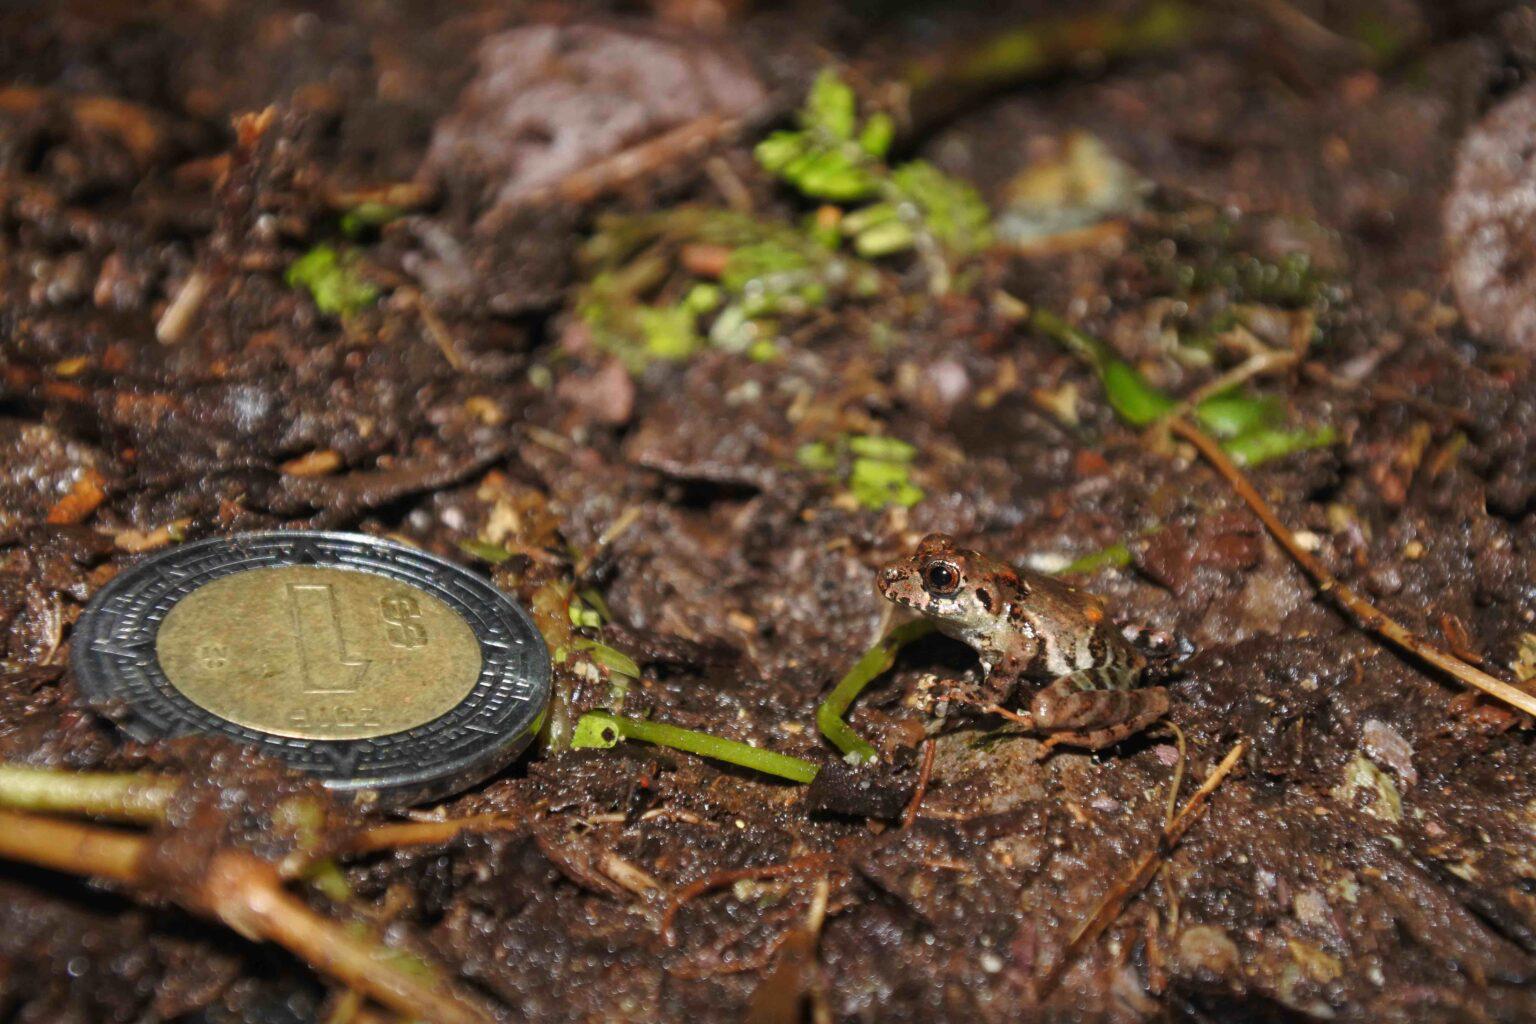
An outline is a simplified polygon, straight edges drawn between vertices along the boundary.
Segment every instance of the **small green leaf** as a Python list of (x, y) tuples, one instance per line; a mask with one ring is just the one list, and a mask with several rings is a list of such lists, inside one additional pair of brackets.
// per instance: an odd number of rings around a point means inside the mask
[(1102, 366), (1100, 374), (1110, 405), (1120, 417), (1133, 426), (1145, 427), (1166, 415), (1176, 407), (1176, 403), (1162, 392), (1151, 386), (1139, 372), (1129, 364), (1116, 358), (1107, 358)]
[(353, 315), (372, 305), (380, 297), (378, 288), (362, 276), (358, 268), (359, 258), (350, 250), (339, 252), (331, 246), (322, 244), (313, 248), (289, 266), (283, 278), (290, 287), (307, 289), (320, 312), (331, 315), (346, 316)]
[(1271, 427), (1284, 420), (1284, 404), (1272, 397), (1251, 396), (1233, 393), (1214, 396), (1199, 404), (1194, 412), (1201, 425), (1218, 438), (1231, 438), (1263, 428)]
[(575, 626), (581, 628), (600, 628), (603, 623), (602, 616), (594, 609), (585, 604), (580, 598), (572, 597), (568, 607), (568, 614), (570, 622)]
[(924, 160), (908, 162), (891, 172), (891, 182), (899, 193), (919, 207), (926, 229), (947, 249), (956, 254), (968, 254), (982, 249), (991, 242), (991, 212), (975, 187), (946, 174)]
[(585, 588), (579, 592), (579, 597), (588, 606), (597, 612), (604, 623), (613, 621), (613, 616), (601, 592), (594, 588)]
[(805, 195), (837, 202), (851, 202), (870, 196), (878, 186), (878, 180), (871, 170), (857, 163), (841, 149), (818, 154), (796, 173), (786, 175)]
[(878, 258), (909, 250), (915, 245), (916, 237), (911, 226), (898, 220), (891, 220), (880, 223), (861, 232), (854, 236), (855, 251), (862, 257), (870, 259)]
[(887, 154), (895, 136), (895, 122), (889, 115), (883, 112), (877, 112), (868, 119), (859, 136), (859, 145), (868, 154), (877, 159), (883, 159)]
[(784, 173), (790, 165), (804, 155), (806, 148), (806, 138), (799, 132), (781, 130), (773, 133), (758, 143), (754, 150), (754, 155), (759, 165), (771, 173), (777, 175)]
[(825, 68), (819, 73), (812, 86), (800, 115), (803, 126), (809, 129), (824, 131), (839, 141), (853, 139), (856, 116), (856, 99), (852, 89), (842, 81), (833, 69)]
[(861, 505), (876, 510), (892, 505), (911, 507), (926, 497), (921, 489), (911, 482), (908, 469), (905, 465), (867, 458), (855, 458), (852, 463), (848, 483), (850, 492)]
[(765, 338), (754, 341), (747, 351), (748, 357), (758, 363), (770, 362), (778, 358), (780, 354), (777, 344), (771, 340)]
[(405, 211), (401, 207), (375, 202), (364, 202), (344, 213), (340, 221), (340, 228), (347, 237), (355, 239), (371, 229), (375, 229), (402, 217)]
[(703, 347), (703, 340), (697, 331), (695, 314), (691, 310), (680, 307), (640, 307), (635, 312), (644, 340), (646, 352), (656, 358), (670, 360), (685, 360)]
[(1223, 447), (1239, 466), (1253, 467), (1269, 461), (1302, 451), (1334, 445), (1338, 440), (1337, 433), (1331, 425), (1313, 429), (1285, 430), (1260, 430), (1224, 442)]
[(916, 454), (916, 449), (913, 445), (895, 438), (869, 435), (850, 435), (847, 440), (848, 448), (854, 455), (882, 461), (905, 463), (912, 461)]
[(622, 733), (611, 715), (603, 713), (589, 713), (581, 717), (577, 723), (571, 739), (571, 749), (612, 749), (623, 738)]
[(811, 442), (800, 446), (796, 452), (796, 460), (804, 467), (814, 471), (829, 472), (835, 469), (838, 463), (837, 456), (830, 446), (821, 442)]
[(576, 643), (577, 648), (588, 652), (594, 661), (617, 673), (634, 678), (640, 678), (641, 671), (638, 665), (632, 658), (616, 649), (595, 640), (581, 640)]
[(459, 546), (465, 553), (493, 565), (500, 564), (508, 560), (513, 553), (502, 545), (476, 540), (462, 541)]
[(693, 285), (683, 299), (681, 305), (686, 309), (696, 315), (701, 315), (715, 310), (720, 304), (722, 297), (722, 292), (719, 286), (710, 283), (703, 282)]

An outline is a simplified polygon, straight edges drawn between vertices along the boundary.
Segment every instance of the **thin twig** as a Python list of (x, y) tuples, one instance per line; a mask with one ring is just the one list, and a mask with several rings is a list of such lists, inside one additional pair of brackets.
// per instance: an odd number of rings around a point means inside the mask
[(348, 845), (347, 852), (356, 855), (373, 853), (413, 846), (443, 844), (466, 832), (483, 832), (512, 830), (526, 824), (528, 819), (519, 816), (488, 814), (440, 821), (392, 822), (373, 826), (358, 833)]
[(1143, 890), (1189, 828), (1203, 813), (1209, 797), (1234, 768), (1246, 747), (1246, 741), (1239, 740), (1163, 830), (1159, 842), (1139, 859), (1134, 869), (1114, 885), (1091, 915), (1081, 924), (1068, 942), (1060, 958), (1034, 989), (1037, 1003), (1047, 996), (1084, 948), (1098, 938), (1118, 917), (1130, 900)]
[(936, 753), (936, 741), (930, 738), (925, 741), (919, 774), (913, 795), (905, 810), (902, 823), (903, 828), (910, 828), (916, 820), (928, 787)]
[[(406, 970), (396, 963), (403, 955), (355, 934), (343, 926), (321, 916), (284, 889), (277, 869), (249, 854), (228, 849), (213, 855), (200, 879), (178, 900), (192, 909), (215, 917), (248, 939), (273, 941), (289, 950), (313, 968), (407, 1016), (447, 1024), (482, 1024), (492, 1019), (488, 1012), (453, 995), (440, 978)], [(147, 882), (145, 864), (155, 845), (149, 839), (115, 830), (0, 810), (0, 857), (66, 872), (134, 885)]]
[(796, 873), (814, 867), (822, 867), (828, 862), (824, 854), (811, 854), (780, 864), (718, 872), (699, 879), (677, 891), (662, 917), (661, 931), (668, 946), (675, 945), (676, 938), (673, 925), (676, 914), (687, 902), (707, 892), (748, 879), (756, 880), (774, 878)]
[(1170, 826), (1173, 820), (1187, 762), (1187, 742), (1182, 729), (1175, 722), (1167, 721), (1163, 724), (1173, 733), (1176, 739), (1178, 754), (1178, 761), (1169, 788), (1165, 811), (1165, 827)]
[[(555, 196), (567, 202), (582, 205), (672, 165), (678, 165), (728, 138), (741, 128), (742, 121), (706, 114), (582, 168), (568, 176), (551, 190)], [(536, 202), (546, 198), (547, 193), (542, 191), (530, 197)]]
[(1186, 420), (1176, 419), (1169, 423), (1173, 431), (1192, 443), (1233, 488), (1259, 519), (1274, 538), (1313, 579), (1321, 593), (1328, 594), (1367, 629), (1468, 685), (1499, 699), (1528, 714), (1536, 716), (1536, 697), (1494, 677), (1420, 637), (1377, 608), (1351, 588), (1336, 578), (1322, 563), (1304, 548), (1240, 470), (1229, 459), (1214, 440)]

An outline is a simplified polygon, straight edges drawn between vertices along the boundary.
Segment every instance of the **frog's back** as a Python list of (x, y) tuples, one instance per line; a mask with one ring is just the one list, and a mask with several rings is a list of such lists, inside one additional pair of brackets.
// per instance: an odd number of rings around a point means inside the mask
[(1146, 663), (1144, 657), (1126, 641), (1107, 614), (1105, 600), (1053, 577), (1019, 568), (1018, 575), (1026, 596), (1011, 609), (1012, 615), (1025, 618), (1041, 641), (1034, 665), (1030, 666), (1029, 674), (1039, 679), (1075, 675), (1095, 688), (1118, 689), (1134, 687)]

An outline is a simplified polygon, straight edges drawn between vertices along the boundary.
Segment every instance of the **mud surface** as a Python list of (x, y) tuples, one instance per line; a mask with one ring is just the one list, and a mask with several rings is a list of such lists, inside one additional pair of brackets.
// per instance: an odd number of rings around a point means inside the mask
[[(1257, 465), (1254, 482), (1332, 570), (1417, 632), (1512, 681), (1536, 677), (1536, 274), (1530, 265), (1535, 22), (1496, 3), (1223, 4), (1157, 48), (1078, 54), (986, 89), (964, 80), (899, 124), (898, 155), (925, 157), (1031, 224), (1047, 166), (1090, 134), (1139, 184), (1046, 245), (1004, 238), (969, 260), (939, 297), (912, 255), (880, 260), (874, 286), (781, 318), (775, 352), (708, 345), (687, 359), (637, 361), (606, 343), (582, 312), (615, 217), (703, 204), (798, 227), (813, 211), (754, 165), (751, 144), (789, 117), (821, 63), (842, 58), (863, 99), (899, 107), (912, 65), (1060, 17), (1041, 3), (1011, 11), (760, 9), (721, 0), (671, 0), (640, 11), (566, 5), (19, 5), (0, 16), (0, 759), (73, 769), (156, 770), (197, 779), (166, 828), (189, 871), (219, 845), (283, 856), (265, 809), (306, 784), (214, 744), (132, 745), (79, 700), (67, 663), (71, 624), (93, 592), (145, 550), (255, 527), (328, 527), (395, 536), (480, 568), (537, 610), (552, 642), (568, 646), (555, 727), (613, 697), (611, 667), (578, 650), (566, 608), (573, 591), (605, 625), (580, 629), (638, 662), (622, 710), (836, 765), (815, 724), (816, 703), (890, 622), (873, 570), (937, 530), (1016, 563), (1073, 573), (1123, 618), (1185, 637), (1195, 652), (1169, 684), (1189, 792), (1240, 738), (1248, 753), (1145, 892), (1068, 964), (1070, 937), (1159, 835), (1180, 755), (1171, 730), (1155, 730), (1096, 755), (1050, 750), (998, 717), (931, 713), (935, 684), (979, 672), (974, 654), (945, 639), (914, 644), (856, 705), (849, 721), (883, 751), (882, 768), (799, 787), (650, 746), (542, 751), (427, 816), (513, 815), (517, 826), (343, 861), (359, 917), (432, 957), (524, 1021), (728, 1021), (857, 1020), (1522, 1021), (1536, 1018), (1536, 756), (1527, 719), (1388, 649), (1321, 598), (1221, 479), (1187, 449), (1118, 420), (1095, 373), (1030, 321), (1029, 310), (1054, 310), (1174, 395), (1188, 395), (1262, 349), (1298, 357), (1252, 387), (1334, 441)], [(30, 868), (0, 865), (0, 1021), (321, 1020), (339, 996), (301, 964), (156, 900)], [(898, 438), (918, 500), (871, 507), (849, 487), (847, 438)], [(318, 245), (342, 253), (369, 296), (338, 313), (284, 275)], [(635, 250), (660, 263), (659, 296), (730, 244), (658, 235)], [(910, 826), (900, 823), (929, 739), (932, 779)], [(794, 862), (799, 869), (760, 880), (721, 874)], [(672, 895), (719, 880), (668, 916)], [(337, 837), (368, 818), (336, 808)]]

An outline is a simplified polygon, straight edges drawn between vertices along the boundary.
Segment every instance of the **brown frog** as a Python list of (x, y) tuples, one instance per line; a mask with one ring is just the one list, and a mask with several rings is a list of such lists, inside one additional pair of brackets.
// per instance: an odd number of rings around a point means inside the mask
[(1158, 685), (1139, 688), (1148, 659), (1108, 620), (1103, 600), (1044, 574), (1019, 569), (959, 546), (948, 536), (934, 533), (923, 540), (913, 556), (888, 563), (878, 574), (881, 595), (932, 620), (939, 631), (971, 646), (979, 654), (986, 677), (980, 702), (993, 706), (1007, 700), (1022, 681), (1046, 682), (1032, 697), (1027, 716), (1010, 714), (1051, 735), (1049, 745), (1065, 743), (1097, 750), (1132, 735), (1163, 716), (1169, 708), (1167, 691)]

